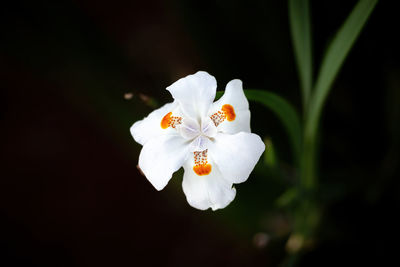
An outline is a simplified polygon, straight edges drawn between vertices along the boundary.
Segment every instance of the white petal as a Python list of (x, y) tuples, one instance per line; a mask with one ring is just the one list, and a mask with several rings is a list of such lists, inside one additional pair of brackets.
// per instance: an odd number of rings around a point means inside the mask
[(258, 135), (250, 133), (241, 132), (233, 135), (219, 133), (208, 145), (208, 152), (218, 167), (224, 177), (228, 180), (234, 183), (240, 183), (246, 181), (265, 149), (265, 146), (261, 139)]
[(200, 134), (200, 127), (198, 122), (188, 117), (184, 118), (183, 119), (182, 124), (176, 126), (177, 130), (178, 130), (182, 137), (188, 140), (192, 140), (193, 139)]
[(189, 150), (189, 142), (180, 136), (178, 135), (162, 135), (157, 137), (156, 137), (149, 140), (145, 143), (139, 157), (139, 166), (146, 177), (157, 190), (163, 189), (171, 178), (173, 173), (179, 169), (184, 163), (189, 155), (188, 148)]
[(230, 134), (235, 134), (241, 132), (246, 132), (250, 133), (251, 132), (250, 127), (250, 111), (248, 110), (244, 110), (240, 111), (236, 111), (236, 117), (234, 121), (228, 121), (226, 120), (217, 126), (219, 132)]
[(176, 101), (175, 102), (166, 104), (160, 108), (150, 113), (147, 117), (142, 120), (136, 122), (131, 126), (130, 131), (133, 137), (137, 143), (143, 145), (150, 139), (166, 133), (171, 131), (171, 129), (161, 129), (160, 125), (162, 118), (168, 113), (176, 109), (178, 104)]
[(224, 179), (215, 164), (212, 164), (212, 169), (210, 174), (201, 176), (197, 175), (193, 170), (194, 165), (192, 156), (190, 156), (184, 166), (184, 174), (182, 186), (188, 202), (193, 207), (202, 210), (210, 209), (215, 210), (224, 208), (235, 198), (236, 192), (235, 188), (232, 188), (232, 183)]
[(198, 151), (202, 151), (208, 148), (209, 140), (210, 139), (204, 136), (201, 135), (199, 136), (191, 142), (190, 147), (190, 152)]
[(217, 128), (214, 123), (210, 118), (211, 117), (205, 117), (202, 119), (201, 126), (201, 132), (206, 136), (211, 138), (216, 136), (217, 132), (218, 132)]
[(225, 133), (234, 134), (242, 131), (246, 132), (250, 132), (250, 117), (249, 104), (245, 95), (244, 94), (241, 80), (236, 79), (229, 82), (226, 87), (224, 94), (218, 101), (214, 102), (208, 114), (210, 116), (215, 113), (221, 110), (223, 105), (228, 104), (232, 106), (236, 115), (235, 119), (232, 121), (225, 120), (218, 125), (218, 131)]
[(172, 95), (174, 99), (178, 101), (181, 107), (183, 112), (188, 116), (198, 120), (206, 115), (215, 97), (217, 84), (215, 78), (206, 72), (200, 71), (196, 73), (185, 77), (180, 79), (167, 88), (167, 89)]

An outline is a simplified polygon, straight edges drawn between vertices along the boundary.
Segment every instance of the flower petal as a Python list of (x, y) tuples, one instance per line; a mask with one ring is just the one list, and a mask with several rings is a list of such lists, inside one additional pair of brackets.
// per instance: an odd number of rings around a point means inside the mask
[(204, 136), (200, 135), (193, 140), (190, 145), (190, 152), (201, 151), (202, 151), (208, 148), (207, 147), (210, 141), (208, 140), (210, 139)]
[(180, 136), (178, 135), (161, 135), (147, 141), (144, 145), (139, 157), (139, 166), (146, 177), (157, 190), (162, 190), (171, 178), (173, 173), (181, 167), (187, 159), (189, 155), (189, 142)]
[(240, 183), (246, 181), (265, 149), (265, 146), (261, 139), (258, 135), (250, 133), (241, 132), (233, 135), (220, 133), (215, 137), (213, 141), (208, 143), (208, 151), (224, 177), (233, 183)]
[(160, 135), (171, 132), (171, 129), (164, 129), (160, 127), (160, 123), (165, 115), (170, 112), (177, 109), (178, 104), (175, 100), (175, 102), (166, 104), (160, 108), (152, 112), (146, 117), (142, 120), (136, 122), (131, 126), (130, 131), (133, 137), (137, 143), (143, 145), (149, 140)]
[(188, 202), (192, 207), (202, 210), (210, 209), (215, 210), (224, 208), (235, 198), (236, 192), (235, 188), (232, 188), (232, 183), (224, 179), (216, 165), (211, 163), (212, 167), (211, 172), (207, 175), (198, 176), (193, 169), (194, 164), (192, 156), (191, 158), (190, 156), (184, 166), (184, 173), (182, 186)]
[(185, 77), (180, 79), (168, 87), (166, 88), (172, 95), (175, 100), (179, 102), (183, 112), (188, 116), (198, 120), (202, 117), (206, 116), (209, 109), (215, 97), (217, 84), (215, 78), (206, 72), (200, 71), (192, 75), (189, 75)]
[(191, 140), (198, 136), (200, 132), (200, 127), (199, 123), (195, 120), (194, 120), (189, 117), (185, 117), (187, 118), (183, 118), (183, 122), (179, 125), (176, 127), (178, 131), (184, 139)]
[(204, 117), (202, 118), (201, 127), (201, 132), (206, 136), (211, 138), (216, 136), (218, 130), (214, 123), (210, 118), (211, 117)]
[(246, 132), (250, 132), (250, 117), (249, 104), (245, 95), (244, 94), (241, 80), (236, 79), (229, 82), (226, 87), (224, 94), (218, 101), (214, 102), (207, 116), (211, 116), (219, 111), (223, 110), (223, 107), (226, 105), (233, 110), (228, 110), (233, 113), (232, 119), (228, 118), (226, 119), (218, 125), (218, 131), (225, 133), (234, 134), (242, 131)]

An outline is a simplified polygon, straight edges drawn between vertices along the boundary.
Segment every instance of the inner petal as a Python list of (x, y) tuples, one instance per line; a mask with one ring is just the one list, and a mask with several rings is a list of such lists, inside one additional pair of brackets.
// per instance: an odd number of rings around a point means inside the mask
[(192, 152), (199, 151), (203, 151), (207, 149), (209, 140), (208, 138), (202, 135), (200, 135), (195, 139), (194, 139), (190, 145), (190, 151)]
[(214, 123), (211, 119), (210, 117), (204, 117), (202, 120), (201, 124), (201, 128), (202, 134), (203, 134), (208, 137), (212, 138), (212, 137), (216, 136), (217, 132), (217, 129)]
[(200, 127), (197, 121), (190, 118), (184, 118), (183, 121), (177, 128), (182, 137), (186, 139), (191, 140), (198, 136), (200, 133)]

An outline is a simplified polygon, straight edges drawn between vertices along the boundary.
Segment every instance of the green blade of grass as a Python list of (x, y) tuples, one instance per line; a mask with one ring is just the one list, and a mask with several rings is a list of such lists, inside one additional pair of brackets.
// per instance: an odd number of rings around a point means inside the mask
[(311, 100), (309, 124), (309, 129), (306, 128), (307, 131), (314, 132), (316, 131), (317, 126), (321, 111), (328, 94), (337, 75), (345, 59), (360, 33), (368, 18), (378, 1), (379, 0), (360, 0), (356, 5), (344, 23), (338, 31), (335, 37), (328, 48), (324, 57), (314, 89), (314, 94)]
[(345, 59), (360, 33), (368, 18), (379, 0), (360, 0), (353, 9), (349, 16), (345, 21), (328, 47), (325, 53), (310, 102), (304, 127), (303, 138), (303, 146), (301, 158), (301, 183), (305, 189), (312, 190), (316, 188), (317, 180), (316, 174), (317, 160), (317, 145), (316, 143), (319, 121), (324, 104), (336, 77)]
[[(298, 166), (300, 158), (300, 154), (302, 135), (302, 130), (301, 126), (300, 119), (297, 112), (291, 104), (281, 97), (271, 92), (260, 90), (250, 89), (252, 90), (244, 90), (245, 95), (250, 101), (254, 101), (260, 103), (272, 111), (279, 118), (283, 125), (288, 135), (290, 143), (292, 147), (293, 152), (293, 156), (296, 166)], [(223, 91), (217, 91), (217, 98), (223, 95)]]
[(309, 0), (289, 0), (289, 19), (294, 52), (301, 86), (303, 108), (305, 111), (311, 94), (312, 82), (312, 50), (311, 33)]

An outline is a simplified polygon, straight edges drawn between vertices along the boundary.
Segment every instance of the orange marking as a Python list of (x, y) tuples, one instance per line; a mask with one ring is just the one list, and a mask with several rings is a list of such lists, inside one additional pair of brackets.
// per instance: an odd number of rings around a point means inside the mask
[(225, 113), (226, 117), (227, 120), (230, 121), (234, 121), (236, 116), (233, 106), (229, 105), (230, 104), (226, 104), (222, 106), (221, 110)]
[(207, 158), (207, 154), (208, 150), (207, 149), (203, 151), (195, 151), (194, 154), (194, 162), (195, 166), (193, 168), (194, 172), (198, 175), (200, 176), (207, 175), (211, 173), (212, 167), (210, 163), (209, 165)]
[(176, 126), (177, 125), (182, 123), (182, 117), (172, 116), (172, 112), (170, 112), (166, 114), (161, 121), (161, 128), (166, 129), (169, 127), (175, 128)]
[(195, 165), (193, 168), (194, 172), (198, 175), (201, 176), (210, 174), (211, 172), (212, 167), (211, 164), (207, 164), (203, 165)]
[(161, 128), (165, 129), (169, 127), (171, 122), (171, 118), (172, 112), (170, 112), (166, 114), (161, 121)]

